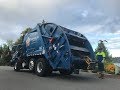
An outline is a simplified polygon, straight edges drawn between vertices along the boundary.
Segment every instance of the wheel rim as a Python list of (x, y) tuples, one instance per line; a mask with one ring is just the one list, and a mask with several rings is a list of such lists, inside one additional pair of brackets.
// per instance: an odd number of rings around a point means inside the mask
[(30, 61), (29, 64), (29, 69), (32, 70), (33, 70), (34, 66), (34, 61)]
[(14, 66), (15, 71), (17, 68), (17, 61)]
[(42, 62), (39, 62), (37, 65), (37, 72), (40, 73), (41, 73), (43, 69), (43, 65)]

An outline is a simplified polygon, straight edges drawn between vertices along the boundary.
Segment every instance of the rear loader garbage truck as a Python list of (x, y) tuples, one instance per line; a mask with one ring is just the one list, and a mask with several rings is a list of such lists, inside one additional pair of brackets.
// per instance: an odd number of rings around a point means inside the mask
[(75, 70), (83, 69), (84, 70), (90, 69), (94, 69), (95, 64), (94, 60), (95, 58), (93, 50), (90, 43), (84, 35), (75, 31), (70, 30), (64, 27), (57, 25), (53, 23), (45, 23), (43, 24), (39, 24), (29, 32), (26, 34), (24, 36), (22, 44), (19, 45), (14, 47), (14, 53), (12, 58), (11, 63), (14, 67), (15, 72), (16, 71), (20, 71), (22, 69), (28, 69), (33, 72), (34, 72), (39, 76), (46, 76), (52, 73), (52, 71), (58, 71), (63, 75), (68, 75), (72, 74)]

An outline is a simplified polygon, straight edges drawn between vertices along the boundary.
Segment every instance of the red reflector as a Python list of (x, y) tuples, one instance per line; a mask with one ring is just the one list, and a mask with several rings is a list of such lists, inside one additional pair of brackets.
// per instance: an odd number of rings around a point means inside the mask
[(50, 41), (48, 42), (53, 43), (54, 39), (55, 38), (52, 38), (48, 40)]

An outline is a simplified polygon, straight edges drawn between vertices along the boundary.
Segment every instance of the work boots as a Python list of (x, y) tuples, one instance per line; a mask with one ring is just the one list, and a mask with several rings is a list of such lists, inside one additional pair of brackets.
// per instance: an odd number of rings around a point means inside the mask
[(104, 75), (101, 71), (99, 74), (98, 72), (98, 77), (102, 79), (104, 79)]

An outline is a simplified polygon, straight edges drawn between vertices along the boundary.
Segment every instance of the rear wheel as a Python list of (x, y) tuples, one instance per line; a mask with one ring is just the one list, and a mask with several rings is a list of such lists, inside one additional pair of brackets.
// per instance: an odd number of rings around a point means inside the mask
[(53, 72), (52, 71), (51, 69), (50, 71), (50, 65), (49, 64), (45, 59), (41, 58), (37, 60), (35, 67), (35, 71), (37, 75), (43, 77)]
[(29, 70), (32, 72), (34, 72), (35, 68), (35, 64), (34, 59), (30, 59), (29, 64)]

